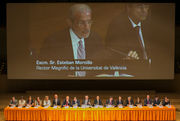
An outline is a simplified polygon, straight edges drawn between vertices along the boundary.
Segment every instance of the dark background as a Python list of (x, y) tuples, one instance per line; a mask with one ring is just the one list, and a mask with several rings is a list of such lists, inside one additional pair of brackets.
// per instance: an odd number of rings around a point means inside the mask
[[(24, 92), (28, 90), (154, 90), (158, 92), (180, 92), (179, 85), (180, 87), (180, 73), (179, 75), (180, 69), (180, 40), (179, 42), (180, 36), (180, 14), (178, 14), (179, 8), (179, 3), (176, 2), (179, 0), (145, 0), (147, 1), (139, 0), (77, 0), (25, 0), (0, 0), (0, 62), (1, 66), (0, 83), (0, 92)], [(175, 79), (171, 80), (106, 80), (53, 80), (11, 80), (7, 79), (7, 58), (6, 37), (6, 4), (9, 3), (22, 3), (20, 2), (25, 3), (38, 3), (59, 2), (135, 2), (166, 3), (176, 3), (175, 18), (175, 63), (174, 67), (175, 71)]]

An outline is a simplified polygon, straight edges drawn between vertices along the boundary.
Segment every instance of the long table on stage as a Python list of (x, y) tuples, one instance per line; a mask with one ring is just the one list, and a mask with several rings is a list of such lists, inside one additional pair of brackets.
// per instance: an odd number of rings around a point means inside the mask
[(84, 120), (103, 121), (110, 121), (131, 120), (135, 121), (136, 120), (157, 120), (161, 121), (166, 120), (170, 121), (176, 120), (176, 110), (174, 106), (170, 106), (172, 107), (162, 107), (164, 108), (156, 107), (151, 108), (147, 107), (144, 107), (140, 108), (136, 107), (130, 108), (131, 107), (117, 108), (52, 108), (54, 107), (45, 108), (41, 107), (37, 108), (30, 107), (32, 108), (16, 108), (18, 107), (12, 108), (8, 107), (4, 109), (4, 115), (6, 120), (10, 120), (17, 121), (15, 120), (22, 121), (72, 121), (80, 121)]

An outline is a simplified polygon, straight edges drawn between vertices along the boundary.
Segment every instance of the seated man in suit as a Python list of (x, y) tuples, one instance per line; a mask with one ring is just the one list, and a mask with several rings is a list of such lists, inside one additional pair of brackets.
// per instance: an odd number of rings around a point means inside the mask
[[(55, 33), (46, 39), (43, 44), (41, 50), (41, 57), (47, 59), (55, 59), (53, 60), (60, 59), (65, 61), (82, 60), (92, 60), (94, 65), (95, 64), (96, 58), (99, 57), (100, 54), (103, 49), (102, 43), (100, 38), (97, 34), (92, 31), (91, 32), (92, 18), (92, 11), (90, 7), (88, 5), (84, 4), (74, 4), (70, 9), (69, 13), (69, 17), (67, 20), (68, 28), (67, 28), (56, 33)], [(83, 71), (71, 71), (73, 72), (67, 71), (61, 71), (61, 73), (57, 75), (62, 76), (74, 77), (79, 77), (92, 76), (90, 75), (95, 72), (91, 71), (90, 73)]]
[(134, 102), (132, 98), (130, 97), (132, 96), (129, 96), (126, 101), (126, 102), (125, 106), (134, 105)]
[(86, 95), (85, 98), (82, 103), (84, 105), (91, 105), (91, 102), (88, 95)]
[(66, 98), (63, 103), (62, 106), (63, 107), (69, 106), (70, 107), (71, 106), (71, 102), (68, 95), (67, 97), (66, 95)]
[(10, 103), (9, 106), (12, 107), (16, 107), (17, 105), (17, 101), (14, 96), (13, 96), (11, 100), (10, 99)]
[(113, 105), (114, 107), (115, 103), (112, 96), (110, 96), (110, 98), (106, 101), (106, 105)]
[(60, 106), (61, 104), (60, 99), (59, 99), (57, 94), (54, 94), (54, 98), (53, 101), (52, 106)]
[(75, 96), (72, 102), (72, 106), (76, 106), (80, 107), (80, 102)]
[(157, 106), (160, 105), (160, 101), (158, 96), (156, 96), (153, 102), (153, 106)]
[(43, 102), (43, 106), (46, 107), (50, 107), (51, 105), (51, 101), (49, 100), (49, 96), (45, 96), (45, 98)]
[(119, 96), (117, 102), (117, 106), (122, 105), (123, 105), (123, 101), (121, 96)]
[(152, 100), (151, 100), (149, 95), (148, 94), (145, 100), (144, 98), (144, 106), (152, 105)]
[(94, 101), (94, 105), (103, 105), (101, 100), (99, 96), (96, 96), (96, 99)]
[(26, 106), (31, 107), (35, 106), (34, 105), (34, 102), (31, 96), (29, 96), (27, 102), (26, 101)]
[(163, 101), (162, 104), (164, 106), (170, 105), (170, 101), (167, 96), (166, 96)]

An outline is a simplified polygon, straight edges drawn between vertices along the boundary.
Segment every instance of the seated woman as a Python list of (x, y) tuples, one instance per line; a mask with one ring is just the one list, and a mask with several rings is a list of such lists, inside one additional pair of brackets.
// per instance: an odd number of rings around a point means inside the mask
[(22, 95), (21, 98), (19, 101), (18, 107), (25, 107), (26, 102), (23, 97)]
[(135, 103), (135, 106), (142, 105), (142, 102), (138, 96), (137, 99)]
[(164, 98), (162, 105), (163, 103), (163, 106), (170, 105), (170, 101), (167, 96)]
[(35, 101), (35, 106), (41, 106), (42, 104), (42, 100), (41, 102), (40, 97), (37, 97)]
[(34, 106), (34, 102), (31, 96), (29, 96), (27, 101), (26, 104), (27, 107), (33, 107)]
[(51, 101), (49, 100), (49, 96), (45, 96), (45, 98), (43, 102), (43, 106), (46, 107), (50, 107), (51, 105)]
[(10, 103), (9, 106), (12, 107), (16, 107), (17, 105), (17, 101), (14, 96), (13, 96), (11, 100), (10, 99)]

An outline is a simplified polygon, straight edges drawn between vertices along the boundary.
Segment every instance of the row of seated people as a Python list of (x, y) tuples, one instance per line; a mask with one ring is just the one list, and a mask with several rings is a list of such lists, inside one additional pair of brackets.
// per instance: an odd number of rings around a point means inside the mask
[(61, 106), (61, 102), (60, 99), (59, 99), (57, 94), (55, 94), (52, 103), (51, 100), (50, 101), (49, 96), (45, 96), (45, 98), (42, 102), (38, 96), (34, 101), (30, 95), (28, 99), (26, 102), (23, 98), (23, 96), (18, 102), (13, 96), (12, 98), (9, 105), (10, 107), (12, 106), (17, 107), (21, 107), (30, 106), (28, 107), (41, 106), (47, 107), (60, 106), (64, 107), (67, 106), (76, 106), (80, 107), (82, 105), (87, 105), (91, 106), (100, 105), (105, 105), (103, 106), (111, 105), (115, 107), (116, 106), (122, 105), (123, 106), (127, 106), (132, 105), (136, 106), (141, 105), (147, 106), (148, 105), (159, 106), (157, 105), (163, 106), (170, 105), (170, 101), (167, 96), (161, 101), (157, 95), (154, 100), (151, 99), (149, 95), (148, 94), (145, 100), (144, 98), (144, 102), (143, 104), (141, 100), (138, 96), (137, 99), (134, 104), (134, 100), (133, 100), (130, 95), (127, 99), (123, 101), (123, 100), (121, 96), (119, 96), (117, 101), (114, 101), (113, 97), (110, 97), (107, 101), (106, 99), (106, 103), (103, 104), (103, 103), (99, 96), (97, 96), (93, 104), (91, 101), (88, 96), (87, 94), (84, 99), (80, 105), (80, 101), (75, 97), (74, 96), (72, 103), (70, 100), (69, 96), (66, 96)]

